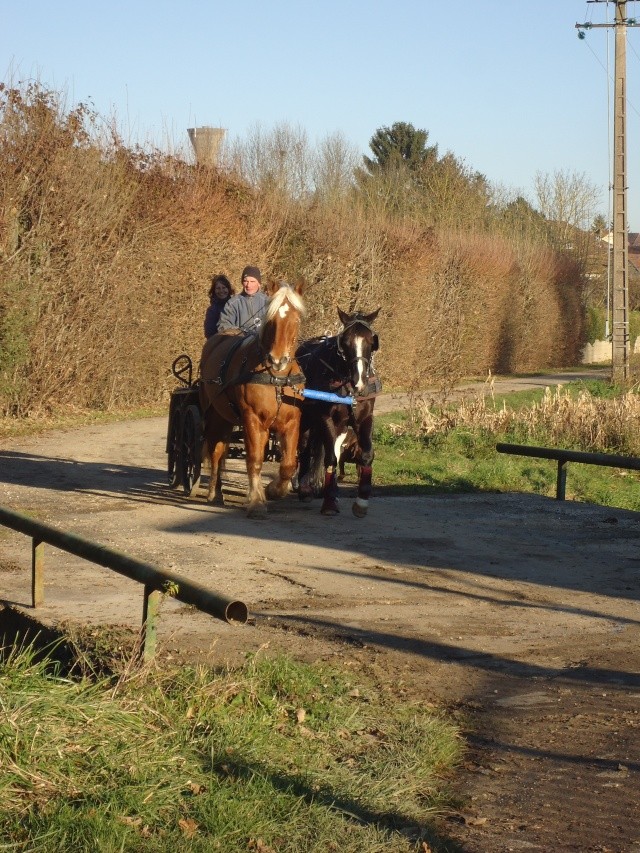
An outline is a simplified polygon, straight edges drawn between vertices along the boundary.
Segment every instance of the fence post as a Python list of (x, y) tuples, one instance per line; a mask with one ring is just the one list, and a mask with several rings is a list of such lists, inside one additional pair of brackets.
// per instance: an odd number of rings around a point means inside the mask
[(36, 608), (43, 604), (44, 598), (44, 541), (32, 536), (32, 606)]
[(566, 465), (566, 460), (558, 460), (557, 474), (556, 500), (565, 500), (567, 472)]
[(157, 620), (159, 608), (162, 597), (162, 592), (151, 586), (145, 584), (144, 588), (141, 655), (144, 661), (147, 662), (154, 658), (157, 642)]

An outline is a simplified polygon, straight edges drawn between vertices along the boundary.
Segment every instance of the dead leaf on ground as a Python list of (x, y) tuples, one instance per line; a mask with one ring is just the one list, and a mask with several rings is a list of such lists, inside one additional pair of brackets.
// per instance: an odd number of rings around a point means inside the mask
[(268, 845), (260, 838), (256, 839), (250, 839), (247, 846), (249, 850), (256, 851), (256, 853), (275, 853), (274, 849)]
[(298, 731), (305, 737), (311, 738), (315, 738), (316, 736), (314, 732), (305, 726), (303, 725), (299, 725)]
[(130, 826), (140, 826), (142, 823), (142, 818), (138, 817), (124, 816), (120, 816), (119, 821), (124, 824)]
[(193, 837), (197, 833), (198, 829), (198, 824), (194, 820), (190, 819), (181, 819), (177, 822), (184, 836), (188, 838)]

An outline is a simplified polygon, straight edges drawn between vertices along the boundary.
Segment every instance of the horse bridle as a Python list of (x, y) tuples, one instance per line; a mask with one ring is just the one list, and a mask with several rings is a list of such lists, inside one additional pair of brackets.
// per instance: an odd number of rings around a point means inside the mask
[[(370, 376), (373, 354), (378, 348), (378, 337), (373, 328), (370, 324), (360, 317), (356, 315), (343, 329), (336, 337), (337, 347), (338, 353), (349, 369), (354, 365), (361, 361), (364, 363), (364, 368), (363, 373), (367, 378)], [(342, 344), (342, 338), (348, 330), (357, 324), (361, 325), (368, 329), (372, 334), (371, 357), (368, 359), (363, 356), (356, 356), (349, 360), (344, 352)]]

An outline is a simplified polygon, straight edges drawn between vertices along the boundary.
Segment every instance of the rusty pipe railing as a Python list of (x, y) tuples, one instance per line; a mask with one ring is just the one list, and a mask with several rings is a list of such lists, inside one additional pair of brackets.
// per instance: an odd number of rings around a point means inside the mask
[(496, 448), (497, 452), (501, 453), (557, 460), (556, 500), (564, 500), (566, 491), (566, 462), (574, 462), (634, 470), (640, 470), (640, 458), (601, 453), (588, 452), (503, 443), (497, 443)]
[(158, 610), (162, 594), (167, 593), (179, 600), (228, 623), (246, 623), (248, 616), (248, 608), (243, 602), (229, 598), (191, 581), (177, 574), (162, 570), (153, 565), (129, 556), (72, 533), (64, 532), (14, 511), (0, 506), (0, 524), (32, 537), (32, 606), (36, 608), (44, 603), (44, 547), (45, 543), (117, 572), (143, 585), (144, 589), (142, 626), (143, 630), (143, 654), (145, 659), (151, 658), (155, 652)]

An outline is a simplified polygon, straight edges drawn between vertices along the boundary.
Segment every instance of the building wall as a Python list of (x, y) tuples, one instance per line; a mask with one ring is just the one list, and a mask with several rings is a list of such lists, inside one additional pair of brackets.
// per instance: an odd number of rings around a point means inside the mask
[[(601, 340), (597, 340), (592, 344), (587, 343), (583, 349), (581, 362), (584, 364), (591, 364), (607, 362), (611, 362), (612, 358), (612, 345), (610, 341)], [(640, 353), (640, 337), (637, 337), (630, 351), (634, 354)]]

